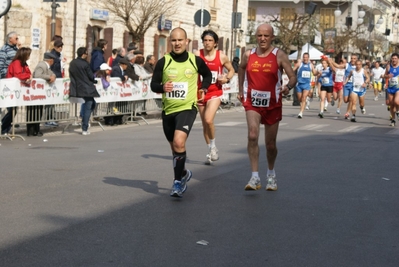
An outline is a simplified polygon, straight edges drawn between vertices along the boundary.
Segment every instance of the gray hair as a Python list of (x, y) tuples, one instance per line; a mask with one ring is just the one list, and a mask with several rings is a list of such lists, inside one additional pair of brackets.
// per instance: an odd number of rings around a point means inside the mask
[(7, 43), (10, 39), (11, 38), (15, 35), (18, 35), (18, 33), (14, 31), (8, 33), (6, 39), (7, 37)]
[(128, 54), (127, 54), (126, 58), (130, 61), (137, 56), (133, 55), (135, 54), (130, 53)]
[(123, 47), (119, 47), (118, 49), (117, 47), (117, 54), (121, 55), (121, 52), (125, 49)]

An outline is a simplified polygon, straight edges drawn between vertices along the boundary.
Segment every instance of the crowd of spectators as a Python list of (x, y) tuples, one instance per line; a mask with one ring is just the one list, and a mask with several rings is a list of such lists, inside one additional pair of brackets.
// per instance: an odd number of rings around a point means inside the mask
[[(93, 78), (100, 78), (104, 88), (109, 86), (110, 77), (119, 77), (123, 83), (130, 79), (134, 82), (139, 82), (143, 80), (151, 78), (155, 63), (155, 56), (149, 55), (145, 58), (143, 54), (137, 47), (135, 42), (131, 42), (127, 48), (121, 47), (112, 50), (112, 55), (106, 59), (104, 54), (108, 48), (108, 42), (104, 39), (99, 39), (95, 47), (91, 52), (89, 60), (86, 47), (80, 47), (77, 52), (77, 58), (71, 61), (69, 65), (69, 72), (71, 80), (71, 87), (73, 82), (80, 83), (76, 79), (84, 80), (88, 83), (96, 80)], [(30, 47), (23, 47), (19, 41), (18, 33), (13, 31), (7, 34), (6, 42), (0, 50), (0, 78), (6, 78), (15, 77), (19, 79), (24, 83), (29, 84), (32, 78), (41, 78), (45, 80), (49, 83), (53, 83), (56, 78), (61, 78), (65, 77), (65, 65), (68, 59), (61, 54), (64, 45), (62, 36), (55, 35), (49, 45), (48, 50), (43, 56), (43, 61), (40, 61), (35, 68), (31, 68), (27, 63), (30, 57), (31, 51)], [(27, 135), (41, 136), (40, 125), (37, 121), (45, 121), (44, 125), (48, 127), (57, 127), (54, 104), (44, 106), (31, 106), (27, 108)], [(84, 99), (86, 103), (89, 102), (90, 106), (86, 109), (84, 102), (81, 107), (82, 126), (82, 133), (89, 134), (87, 127), (89, 126), (87, 114), (94, 111), (95, 103), (94, 99), (85, 99), (88, 97), (99, 97), (93, 92), (84, 96), (80, 93), (75, 91), (73, 95)], [(1, 121), (1, 135), (5, 135), (9, 134), (12, 127), (14, 117), (18, 109), (10, 106)], [(123, 123), (122, 119), (113, 117), (111, 114), (105, 124), (113, 125)], [(109, 103), (113, 106), (108, 111), (117, 117), (118, 106), (122, 107), (124, 103)], [(75, 68), (85, 72), (82, 76), (77, 74)], [(90, 72), (87, 71), (83, 61), (87, 63), (88, 68)], [(145, 115), (145, 106), (143, 111), (140, 115)], [(87, 86), (90, 90), (96, 86)], [(90, 74), (92, 77), (85, 77)]]

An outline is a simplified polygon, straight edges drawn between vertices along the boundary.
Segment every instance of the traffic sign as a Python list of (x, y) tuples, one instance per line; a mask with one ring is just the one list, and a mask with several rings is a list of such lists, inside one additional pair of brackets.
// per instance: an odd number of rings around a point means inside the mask
[[(209, 11), (208, 11), (205, 9), (200, 9), (195, 13), (194, 17), (194, 21), (197, 26), (202, 27), (206, 26), (210, 23), (211, 17)], [(203, 18), (202, 22), (203, 22), (201, 26), (201, 14), (203, 14)]]

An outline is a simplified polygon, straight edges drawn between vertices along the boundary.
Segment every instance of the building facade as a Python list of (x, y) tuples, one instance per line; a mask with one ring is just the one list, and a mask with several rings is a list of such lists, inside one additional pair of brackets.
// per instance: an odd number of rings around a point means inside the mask
[[(145, 55), (153, 54), (158, 60), (165, 52), (169, 52), (168, 39), (171, 28), (180, 27), (186, 29), (190, 42), (188, 50), (192, 51), (201, 47), (201, 30), (212, 29), (220, 36), (219, 49), (224, 51), (229, 56), (241, 55), (241, 47), (245, 47), (244, 29), (246, 29), (247, 18), (248, 0), (178, 0), (175, 15), (160, 18), (160, 23), (168, 22), (170, 27), (160, 28), (155, 24), (148, 30), (142, 40), (135, 40)], [(126, 47), (133, 40), (126, 27), (115, 19), (113, 14), (94, 5), (90, 5), (87, 0), (68, 0), (64, 2), (57, 2), (55, 25), (54, 29), (56, 35), (62, 35), (64, 44), (63, 53), (69, 63), (74, 58), (76, 49), (81, 46), (86, 46), (90, 52), (96, 45), (98, 39), (102, 38), (108, 40), (108, 48), (105, 54), (106, 59), (110, 56), (113, 48)], [(13, 0), (11, 8), (7, 15), (0, 19), (0, 34), (5, 37), (8, 32), (15, 31), (19, 34), (21, 45), (33, 48), (29, 64), (34, 67), (42, 58), (43, 53), (47, 51), (52, 37), (52, 3), (41, 1)], [(210, 13), (210, 24), (204, 27), (197, 26), (194, 21), (194, 14), (202, 8)], [(232, 17), (233, 11), (240, 12), (242, 23), (239, 28), (232, 29)]]
[[(348, 31), (348, 27), (352, 30), (353, 34), (343, 52), (343, 56), (348, 57), (351, 53), (361, 54), (363, 58), (368, 59), (368, 58), (375, 59), (389, 56), (395, 50), (398, 43), (398, 35), (399, 11), (395, 5), (394, 1), (388, 0), (346, 0), (342, 1), (318, 0), (314, 1), (292, 0), (281, 0), (277, 1), (265, 0), (249, 0), (248, 19), (248, 25), (256, 28), (260, 23), (271, 22), (273, 17), (277, 16), (279, 20), (289, 19), (293, 18), (294, 14), (311, 14), (312, 18), (308, 25), (304, 27), (303, 34), (306, 35), (312, 45), (327, 53), (325, 41), (331, 37), (327, 33), (335, 32), (335, 36), (341, 36)], [(320, 32), (321, 42), (315, 41), (315, 31)], [(357, 46), (363, 42), (364, 49), (356, 47), (354, 39), (358, 39)], [(297, 50), (299, 45), (297, 44), (292, 47), (293, 50)], [(278, 29), (275, 28), (277, 36), (279, 33)], [(314, 30), (308, 32), (309, 27)]]

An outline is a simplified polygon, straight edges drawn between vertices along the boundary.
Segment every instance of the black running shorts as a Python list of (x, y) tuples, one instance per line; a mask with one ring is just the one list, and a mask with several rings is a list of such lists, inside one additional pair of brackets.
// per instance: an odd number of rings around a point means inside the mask
[(192, 109), (174, 113), (167, 115), (166, 116), (164, 112), (162, 112), (162, 120), (164, 133), (166, 138), (169, 142), (173, 142), (174, 134), (175, 130), (179, 130), (185, 132), (188, 136), (190, 132), (197, 115), (197, 109), (193, 106)]

